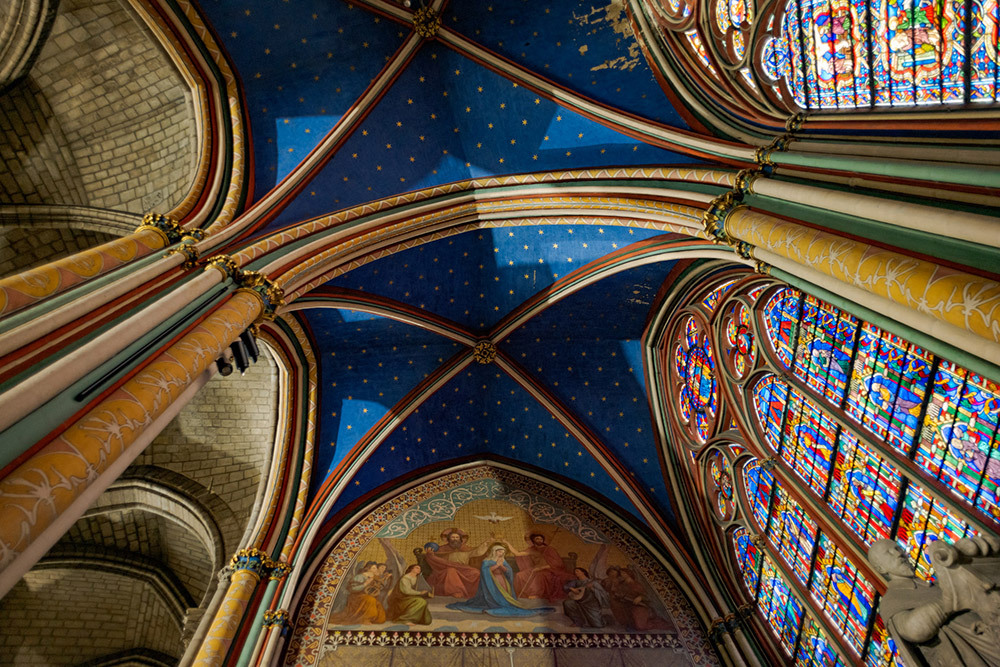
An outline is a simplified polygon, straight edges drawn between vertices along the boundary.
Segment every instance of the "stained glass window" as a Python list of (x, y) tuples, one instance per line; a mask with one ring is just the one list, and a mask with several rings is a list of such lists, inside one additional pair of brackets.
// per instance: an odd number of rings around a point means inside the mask
[[(786, 0), (780, 32), (763, 48), (761, 68), (770, 79), (784, 78), (798, 106), (804, 109), (959, 104), (971, 101), (995, 101), (997, 97), (997, 0)], [(972, 2), (971, 40), (966, 41), (963, 28), (967, 2)]]
[(775, 496), (773, 500), (768, 531), (768, 535), (776, 549), (791, 569), (798, 580), (804, 585), (808, 582), (813, 548), (817, 533), (817, 524), (792, 497), (780, 486), (776, 486), (774, 492)]
[(737, 559), (744, 582), (751, 596), (756, 596), (761, 554), (760, 549), (754, 544), (745, 528), (739, 527), (733, 533), (733, 538)]
[(998, 414), (1000, 410), (1000, 385), (946, 361), (941, 361), (936, 373), (932, 396), (927, 412), (922, 437), (914, 459), (925, 471), (951, 488), (958, 496), (975, 504), (996, 520), (1000, 520), (1000, 500), (997, 496), (1000, 479), (1000, 454), (997, 450)]
[(896, 538), (906, 551), (915, 567), (917, 575), (928, 580), (933, 579), (932, 569), (926, 547), (929, 542), (939, 539), (952, 543), (964, 537), (971, 537), (979, 534), (967, 523), (948, 510), (942, 503), (928, 495), (922, 487), (916, 484), (910, 484), (906, 492)]
[(772, 346), (780, 361), (787, 367), (791, 367), (797, 335), (798, 324), (800, 317), (801, 292), (787, 288), (778, 291), (768, 301), (764, 308), (765, 331)]
[(814, 667), (832, 667), (846, 664), (833, 649), (826, 635), (813, 618), (807, 617), (804, 624), (795, 658), (795, 665)]
[(737, 303), (732, 307), (727, 315), (725, 325), (726, 340), (732, 370), (739, 379), (746, 376), (752, 367), (756, 359), (756, 347), (754, 339), (753, 328), (748, 309), (741, 303)]
[(753, 459), (744, 466), (744, 471), (747, 494), (750, 500), (752, 513), (761, 529), (766, 528), (770, 504), (770, 499), (773, 487), (773, 474), (764, 468), (757, 459)]
[(706, 332), (693, 317), (688, 317), (675, 349), (675, 368), (680, 381), (680, 389), (678, 397), (678, 406), (681, 417), (699, 439), (704, 442), (708, 437), (717, 412), (717, 404), (718, 394), (716, 386), (714, 353)]
[(850, 392), (846, 407), (847, 413), (870, 431), (883, 438), (906, 455), (914, 439), (927, 385), (930, 379), (932, 359), (929, 353), (897, 336), (865, 322), (861, 329)]
[(788, 585), (771, 560), (766, 555), (763, 561), (760, 594), (758, 600), (760, 611), (779, 638), (782, 646), (788, 655), (792, 655), (802, 621), (803, 613), (801, 602), (791, 593)]
[[(723, 346), (728, 372), (718, 378), (731, 386), (718, 397), (735, 397), (726, 410), (740, 414), (739, 423), (749, 428), (745, 462), (739, 466), (746, 513), (733, 519), (745, 525), (732, 533), (740, 577), (783, 647), (796, 664), (850, 664), (862, 661), (872, 667), (893, 667), (897, 662), (895, 646), (878, 611), (878, 590), (858, 569), (868, 546), (878, 539), (894, 539), (907, 553), (919, 578), (934, 579), (927, 546), (935, 540), (955, 541), (975, 535), (991, 519), (1000, 523), (1000, 383), (937, 356), (900, 336), (856, 317), (822, 300), (789, 287), (773, 288), (754, 280), (752, 293), (738, 284), (719, 301), (711, 324)], [(802, 0), (834, 21), (847, 10), (840, 4)], [(759, 531), (765, 539), (754, 544), (749, 537)], [(804, 81), (821, 73), (801, 71)], [(920, 16), (903, 17), (919, 26)], [(815, 18), (804, 11), (802, 21)], [(825, 35), (812, 35), (819, 44)]]
[(840, 630), (849, 644), (861, 656), (867, 630), (867, 625), (875, 596), (875, 588), (861, 576), (856, 568), (847, 557), (825, 534), (821, 533), (818, 540), (810, 592), (832, 624)]
[(851, 434), (841, 431), (839, 438), (839, 443), (828, 500), (831, 507), (867, 546), (876, 540), (889, 538), (901, 485), (901, 476), (895, 466), (875, 454)]

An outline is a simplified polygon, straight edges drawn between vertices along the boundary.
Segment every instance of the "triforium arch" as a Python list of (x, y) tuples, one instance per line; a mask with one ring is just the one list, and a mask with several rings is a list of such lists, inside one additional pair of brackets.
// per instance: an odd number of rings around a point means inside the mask
[(683, 523), (703, 557), (725, 565), (718, 573), (745, 621), (771, 640), (772, 659), (822, 664), (896, 665), (896, 647), (878, 610), (886, 580), (867, 563), (866, 551), (876, 539), (894, 539), (906, 552), (921, 579), (934, 579), (928, 544), (996, 532), (1000, 506), (996, 468), (1000, 390), (996, 370), (954, 350), (926, 348), (893, 331), (899, 326), (886, 318), (852, 316), (850, 304), (835, 304), (761, 275), (706, 274), (706, 278), (677, 296), (681, 306), (655, 332), (655, 368), (667, 466), (679, 492), (701, 500), (690, 505)]

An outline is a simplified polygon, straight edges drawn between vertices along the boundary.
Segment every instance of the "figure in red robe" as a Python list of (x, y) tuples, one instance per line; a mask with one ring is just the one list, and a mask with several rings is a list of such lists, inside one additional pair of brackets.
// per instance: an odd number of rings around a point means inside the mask
[(551, 602), (564, 599), (567, 595), (563, 585), (576, 578), (574, 574), (566, 569), (563, 559), (553, 547), (547, 544), (545, 536), (539, 533), (532, 533), (526, 537), (530, 545), (523, 551), (517, 552), (508, 546), (509, 550), (514, 554), (518, 568), (514, 583), (516, 595), (521, 599), (543, 598)]
[(441, 533), (443, 545), (430, 542), (425, 545), (424, 555), (432, 573), (426, 577), (427, 582), (433, 589), (435, 596), (447, 596), (465, 599), (471, 598), (475, 595), (479, 585), (480, 573), (479, 563), (474, 561), (482, 557), (491, 541), (485, 542), (476, 549), (467, 545), (468, 535), (458, 528), (449, 528)]

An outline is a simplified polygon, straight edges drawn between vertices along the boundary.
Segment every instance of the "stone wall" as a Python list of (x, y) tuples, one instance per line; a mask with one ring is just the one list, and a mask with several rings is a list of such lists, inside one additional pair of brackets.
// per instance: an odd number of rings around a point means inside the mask
[(76, 664), (126, 649), (148, 648), (180, 658), (180, 629), (162, 599), (145, 583), (129, 577), (88, 569), (40, 569), (31, 571), (0, 602), (0, 664), (24, 666)]
[(56, 228), (41, 228), (15, 227), (0, 225), (0, 277), (14, 274), (112, 240), (114, 235), (68, 227)]
[(62, 0), (48, 40), (30, 74), (5, 95), (0, 109), (0, 203), (44, 203), (85, 205), (138, 212), (169, 210), (186, 195), (196, 168), (197, 138), (190, 90), (171, 62), (141, 23), (117, 0)]

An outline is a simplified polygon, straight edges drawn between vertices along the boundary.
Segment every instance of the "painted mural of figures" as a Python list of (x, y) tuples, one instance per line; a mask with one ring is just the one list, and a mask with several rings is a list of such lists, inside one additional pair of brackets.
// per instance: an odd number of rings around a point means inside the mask
[(514, 556), (518, 571), (514, 579), (514, 588), (519, 597), (528, 599), (543, 598), (551, 602), (565, 598), (564, 583), (574, 579), (574, 575), (566, 569), (561, 556), (553, 547), (547, 544), (545, 536), (539, 533), (531, 533), (525, 538), (529, 545), (524, 551), (516, 551), (506, 544), (508, 551)]
[(655, 609), (651, 606), (652, 602), (644, 586), (638, 582), (632, 571), (628, 568), (623, 568), (618, 571), (618, 579), (611, 594), (611, 608), (616, 621), (630, 630), (642, 631), (657, 630), (674, 630), (673, 625), (659, 615)]
[(450, 528), (440, 533), (445, 545), (440, 545), (430, 542), (425, 545), (425, 560), (433, 570), (427, 581), (437, 596), (448, 596), (460, 598), (470, 598), (475, 595), (480, 580), (480, 570), (470, 564), (470, 560), (483, 556), (490, 543), (489, 539), (475, 548), (467, 546), (468, 534), (457, 528)]
[(347, 584), (347, 596), (345, 606), (339, 611), (330, 616), (330, 623), (336, 625), (380, 624), (386, 621), (386, 611), (377, 596), (380, 592), (380, 587), (376, 582), (378, 564), (369, 560)]
[(573, 573), (577, 578), (563, 584), (568, 598), (563, 603), (564, 613), (577, 625), (581, 627), (600, 628), (605, 627), (604, 609), (610, 607), (610, 598), (601, 583), (591, 578), (590, 573), (583, 568), (576, 568)]
[(514, 577), (512, 568), (506, 561), (506, 548), (503, 544), (495, 543), (490, 548), (487, 556), (481, 563), (479, 584), (475, 596), (464, 602), (458, 602), (447, 605), (449, 609), (474, 613), (484, 613), (492, 616), (505, 617), (530, 616), (555, 611), (553, 607), (532, 608), (526, 607), (518, 599), (514, 591)]
[(390, 621), (415, 625), (427, 625), (431, 623), (432, 619), (428, 606), (428, 599), (434, 596), (433, 591), (417, 590), (418, 578), (421, 574), (421, 566), (417, 563), (408, 567), (389, 596), (387, 615)]

